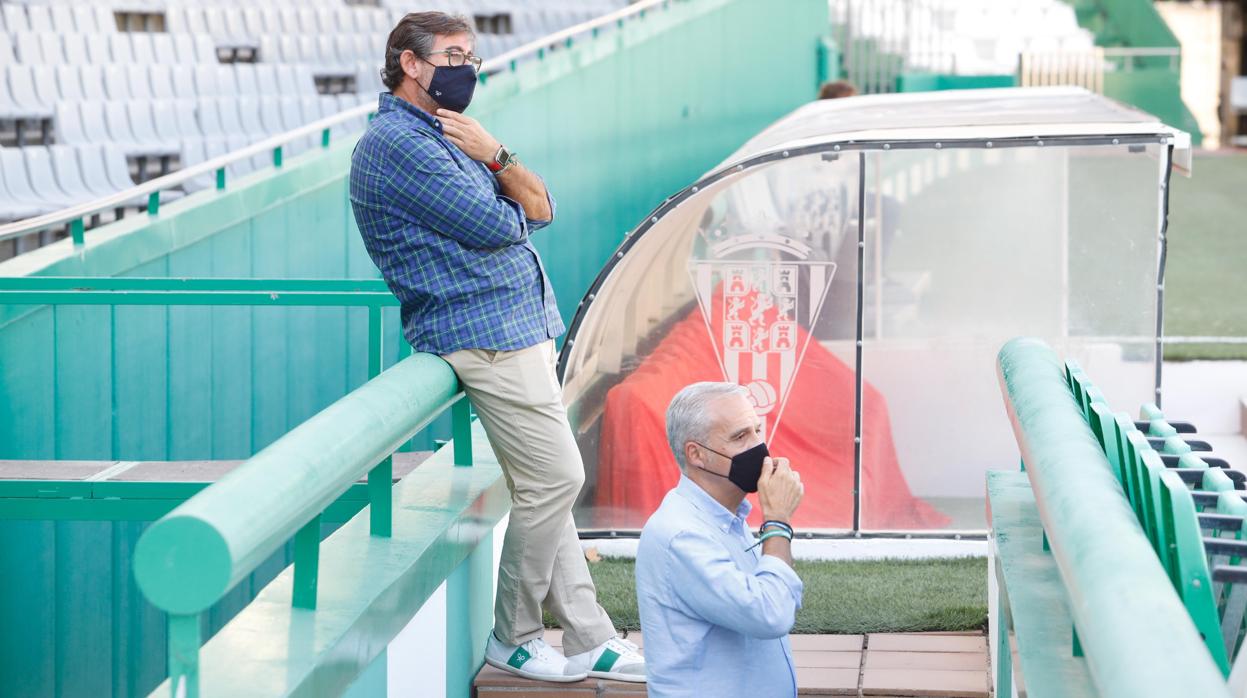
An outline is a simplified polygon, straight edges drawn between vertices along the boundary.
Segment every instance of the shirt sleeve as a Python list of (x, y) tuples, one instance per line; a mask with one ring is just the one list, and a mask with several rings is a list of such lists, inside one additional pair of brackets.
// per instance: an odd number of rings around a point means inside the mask
[(545, 190), (550, 211), (550, 218), (546, 220), (536, 220), (528, 218), (526, 220), (529, 232), (533, 232), (541, 229), (553, 222), (556, 214), (556, 203), (548, 187), (545, 183), (544, 179), (534, 173), (542, 183)]
[(386, 188), (390, 194), (389, 204), (397, 215), (429, 227), (467, 247), (481, 249), (497, 249), (521, 243), (527, 239), (529, 230), (524, 210), (520, 204), (481, 185), (460, 169), (447, 152), (437, 143), (412, 137), (401, 139), (393, 145), (395, 158)]
[(758, 639), (775, 639), (789, 633), (795, 621), (795, 613), (800, 606), (803, 584), (790, 567), (779, 559), (764, 555), (752, 573), (741, 570), (723, 546), (707, 536), (685, 531), (675, 536), (670, 543), (671, 563), (671, 585), (681, 602), (706, 621)]

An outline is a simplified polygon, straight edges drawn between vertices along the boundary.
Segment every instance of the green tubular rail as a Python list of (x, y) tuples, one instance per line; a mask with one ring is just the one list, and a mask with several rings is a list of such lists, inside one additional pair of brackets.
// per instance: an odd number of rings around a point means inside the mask
[(455, 437), (454, 464), (471, 466), (470, 408), (449, 365), (431, 354), (415, 354), (399, 362), (286, 434), (226, 476), (151, 525), (136, 542), (133, 561), (136, 584), (153, 605), (169, 614), (167, 637), (171, 694), (198, 698), (202, 614), (293, 536), (295, 550), (290, 605), (298, 609), (316, 609), (322, 511), (364, 475), (368, 475), (370, 535), (385, 538), (392, 535), (393, 505), (391, 454), (448, 408), (452, 409)]
[(196, 614), (206, 609), (326, 508), (334, 499), (461, 397), (453, 371), (441, 358), (416, 353), (309, 419), (225, 477), (151, 525), (139, 540), (134, 553), (135, 577), (142, 591), (155, 606), (174, 615)]
[(998, 373), (1005, 402), (1050, 546), (1059, 570), (1080, 644), (1100, 696), (1230, 696), (1220, 670), (1213, 660), (1134, 515), (1111, 468), (1077, 404), (1055, 353), (1040, 340), (1022, 338), (1009, 341), (998, 355)]

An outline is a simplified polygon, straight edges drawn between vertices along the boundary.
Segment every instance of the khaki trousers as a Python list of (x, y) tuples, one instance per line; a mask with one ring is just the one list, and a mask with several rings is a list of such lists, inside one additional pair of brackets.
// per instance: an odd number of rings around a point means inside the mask
[(584, 467), (566, 416), (555, 371), (554, 341), (550, 340), (518, 351), (466, 349), (442, 356), (453, 368), (474, 407), (503, 470), (511, 494), (512, 506), (502, 549), (495, 609), (495, 632), (502, 641), (516, 645), (543, 635), (542, 609), (543, 605), (564, 627), (563, 646), (567, 656), (587, 651), (616, 635), (613, 624), (598, 602), (571, 512), (584, 480)]

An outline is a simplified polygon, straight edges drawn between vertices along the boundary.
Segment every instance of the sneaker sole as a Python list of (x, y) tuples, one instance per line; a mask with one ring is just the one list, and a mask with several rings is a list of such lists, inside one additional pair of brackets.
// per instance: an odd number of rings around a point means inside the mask
[(564, 683), (569, 683), (581, 681), (588, 678), (589, 674), (585, 673), (573, 675), (542, 675), (518, 669), (504, 662), (498, 662), (487, 657), (485, 660), (486, 663), (499, 669), (518, 676), (532, 680), (549, 682)]
[(646, 675), (627, 674), (612, 672), (603, 672), (591, 671), (587, 673), (589, 677), (635, 683), (646, 683)]

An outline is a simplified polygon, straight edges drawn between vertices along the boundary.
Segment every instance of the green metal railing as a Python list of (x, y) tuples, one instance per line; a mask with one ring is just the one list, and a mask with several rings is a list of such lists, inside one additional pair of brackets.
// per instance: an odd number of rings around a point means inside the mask
[(289, 539), (294, 536), (294, 581), (291, 604), (301, 609), (316, 609), (321, 511), (365, 473), (369, 474), (372, 536), (391, 536), (392, 497), (388, 456), (448, 407), (453, 410), (456, 438), (454, 444), (456, 465), (471, 465), (470, 414), (453, 372), (441, 358), (419, 353), (404, 360), (302, 424), (214, 484), (153, 524), (139, 540), (134, 553), (134, 572), (141, 590), (156, 607), (169, 613), (169, 674), (173, 695), (197, 696), (201, 614)]
[(446, 410), (451, 409), (455, 465), (472, 465), (471, 409), (449, 364), (430, 354), (414, 354), (382, 373), (383, 337), (382, 308), (399, 304), (381, 280), (39, 277), (0, 278), (0, 305), (54, 305), (364, 307), (369, 315), (368, 383), (346, 395), (153, 524), (138, 541), (134, 556), (135, 578), (152, 605), (168, 613), (169, 672), (174, 695), (198, 696), (198, 658), (202, 614), (293, 536), (294, 540), (294, 608), (315, 609), (322, 512), (366, 473), (372, 536), (389, 537), (392, 531), (392, 454)]
[[(1104, 452), (1073, 398), (1056, 355), (1042, 341), (1016, 338), (1003, 347), (998, 358), (998, 372), (1004, 399), (1051, 554), (1055, 560), (1074, 626), (1074, 653), (1081, 652), (1100, 696), (1228, 696), (1223, 676), (1177, 594), (1145, 531), (1141, 528)], [(1019, 652), (1027, 651), (1020, 638)], [(1006, 654), (997, 661), (1010, 661)]]

